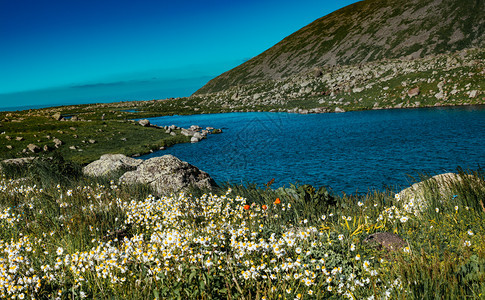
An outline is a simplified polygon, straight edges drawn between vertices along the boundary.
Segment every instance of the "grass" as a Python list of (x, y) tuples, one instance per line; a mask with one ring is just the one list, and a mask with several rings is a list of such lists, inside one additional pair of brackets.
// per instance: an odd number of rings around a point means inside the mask
[[(121, 153), (127, 155), (142, 154), (178, 143), (190, 142), (190, 138), (180, 134), (180, 130), (175, 137), (167, 133), (162, 129), (151, 127), (143, 127), (133, 122), (105, 118), (105, 120), (97, 119), (97, 115), (89, 116), (91, 118), (80, 121), (58, 121), (49, 116), (49, 110), (41, 110), (34, 114), (26, 111), (20, 112), (6, 112), (0, 113), (8, 121), (2, 122), (0, 141), (1, 153), (0, 158), (5, 159), (14, 157), (33, 156), (50, 156), (57, 153), (70, 160), (80, 163), (88, 163), (99, 158), (102, 154), (111, 153)], [(49, 151), (41, 151), (35, 154), (29, 151), (22, 152), (30, 144), (35, 144), (41, 148), (45, 146), (49, 147)], [(62, 141), (62, 145), (57, 149), (54, 142), (56, 138)], [(68, 115), (71, 109), (63, 110), (63, 115)]]
[[(479, 299), (485, 297), (485, 211), (479, 202), (485, 198), (485, 189), (466, 180), (450, 185), (450, 196), (440, 194), (434, 184), (425, 186), (427, 208), (418, 211), (416, 205), (394, 196), (392, 192), (337, 196), (324, 188), (316, 189), (308, 185), (273, 190), (270, 182), (265, 186), (227, 184), (212, 192), (197, 190), (176, 194), (155, 197), (147, 186), (118, 185), (115, 178), (84, 178), (76, 164), (56, 157), (52, 167), (42, 160), (31, 166), (28, 172), (21, 174), (16, 169), (5, 169), (0, 184), (0, 294), (2, 298), (71, 299), (87, 298), (162, 299), (338, 299)], [(390, 253), (362, 242), (367, 236), (376, 232), (397, 233), (405, 240), (407, 247)], [(483, 179), (483, 172), (469, 173)]]

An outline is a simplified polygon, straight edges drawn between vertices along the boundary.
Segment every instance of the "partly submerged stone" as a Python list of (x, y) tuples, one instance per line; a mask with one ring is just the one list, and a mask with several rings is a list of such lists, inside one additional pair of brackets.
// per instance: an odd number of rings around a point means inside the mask
[(109, 173), (116, 172), (122, 170), (128, 171), (136, 169), (136, 167), (142, 163), (142, 160), (131, 158), (126, 156), (122, 154), (106, 154), (101, 156), (99, 160), (94, 161), (83, 168), (83, 174), (91, 176), (96, 176), (96, 177), (109, 175)]
[(148, 159), (138, 166), (136, 170), (127, 172), (120, 178), (120, 182), (127, 183), (135, 183), (148, 184), (155, 189), (158, 194), (163, 194), (172, 193), (193, 186), (210, 189), (217, 186), (214, 180), (205, 172), (200, 170), (196, 167), (171, 155), (164, 155), (164, 156)]

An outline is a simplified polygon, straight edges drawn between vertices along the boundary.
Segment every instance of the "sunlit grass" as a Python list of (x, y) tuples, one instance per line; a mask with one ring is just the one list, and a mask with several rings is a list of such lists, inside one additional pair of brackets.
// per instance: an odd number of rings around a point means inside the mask
[[(429, 208), (416, 212), (416, 207), (391, 193), (374, 192), (364, 196), (335, 196), (324, 190), (316, 190), (309, 186), (293, 187), (286, 191), (250, 186), (227, 186), (213, 194), (198, 191), (155, 197), (147, 187), (119, 185), (114, 181), (81, 178), (57, 184), (34, 179), (18, 180), (2, 178), (0, 184), (0, 298), (37, 299), (110, 298), (149, 299), (158, 298), (245, 299), (392, 299), (479, 298), (485, 296), (485, 243), (484, 212), (476, 202), (485, 197), (482, 189), (472, 189), (464, 183), (455, 185), (456, 196), (451, 199), (420, 199), (432, 203)], [(362, 242), (368, 235), (377, 232), (398, 233), (408, 245), (392, 253)]]

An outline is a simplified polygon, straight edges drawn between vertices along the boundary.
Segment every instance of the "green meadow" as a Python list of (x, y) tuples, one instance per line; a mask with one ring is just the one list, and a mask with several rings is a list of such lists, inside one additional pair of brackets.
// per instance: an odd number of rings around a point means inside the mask
[[(52, 159), (37, 159), (28, 167), (4, 166), (0, 187), (0, 297), (16, 299), (336, 299), (479, 299), (485, 297), (485, 190), (482, 172), (459, 172), (462, 180), (449, 183), (447, 194), (432, 182), (425, 185), (419, 198), (401, 198), (391, 191), (369, 193), (365, 195), (336, 195), (324, 188), (291, 185), (284, 189), (271, 189), (271, 181), (265, 186), (227, 184), (211, 191), (192, 189), (176, 194), (155, 196), (148, 186), (118, 184), (116, 176), (109, 178), (90, 178), (82, 175), (80, 165), (56, 156)], [(392, 249), (366, 242), (367, 236), (380, 232), (394, 233), (403, 239), (403, 244)]]

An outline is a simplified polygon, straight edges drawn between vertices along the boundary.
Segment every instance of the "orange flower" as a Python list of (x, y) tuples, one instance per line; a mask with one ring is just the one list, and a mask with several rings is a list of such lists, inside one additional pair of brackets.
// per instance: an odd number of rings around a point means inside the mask
[(265, 210), (267, 209), (267, 206), (266, 205), (262, 205), (262, 209)]
[(276, 198), (276, 201), (275, 199), (274, 204), (280, 204), (281, 202), (282, 201), (278, 198)]
[(244, 209), (247, 210), (251, 209), (250, 208), (250, 206), (246, 204), (245, 206), (244, 204)]

